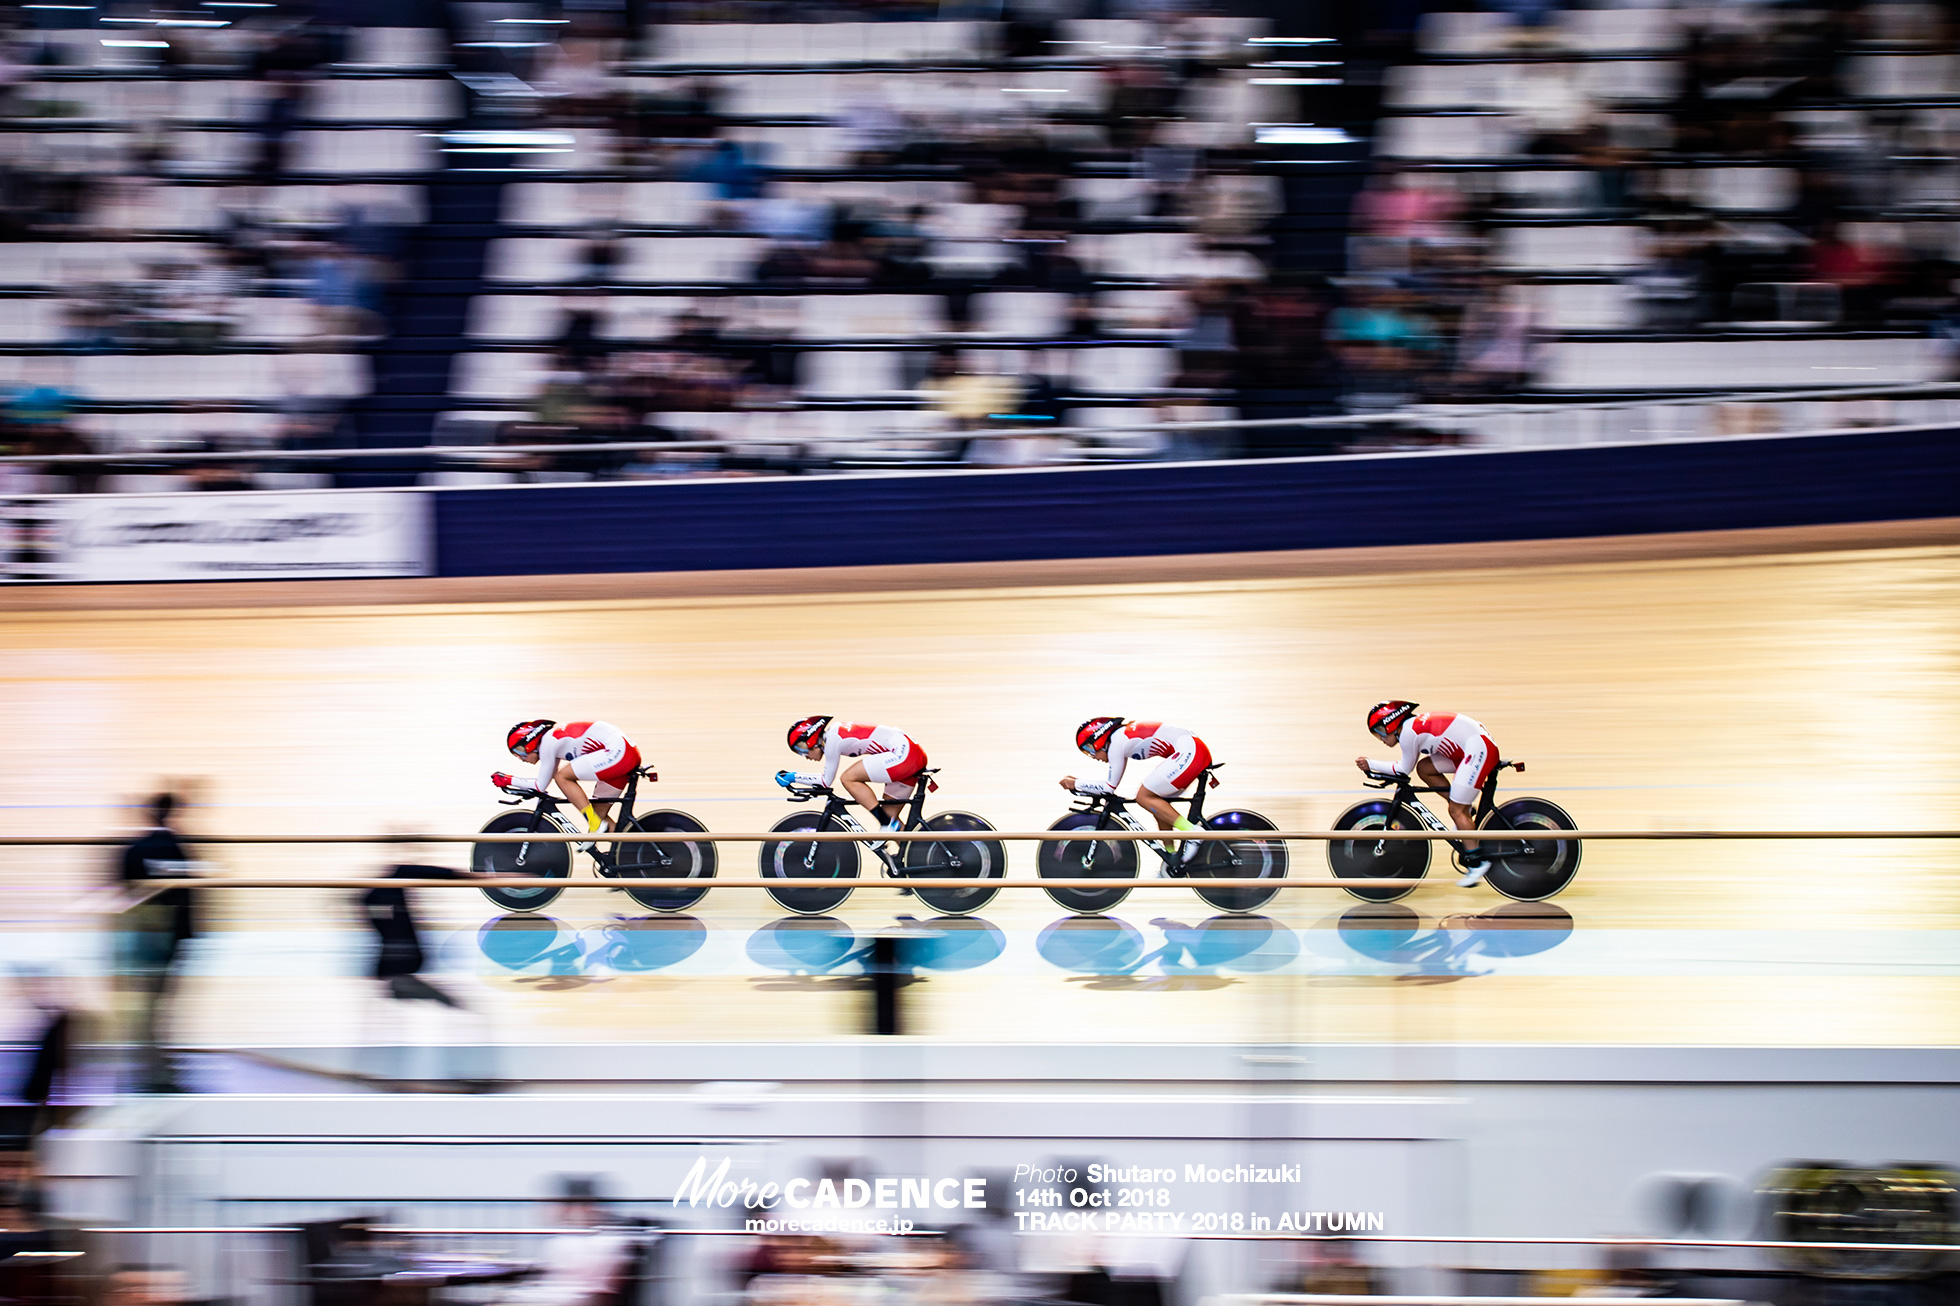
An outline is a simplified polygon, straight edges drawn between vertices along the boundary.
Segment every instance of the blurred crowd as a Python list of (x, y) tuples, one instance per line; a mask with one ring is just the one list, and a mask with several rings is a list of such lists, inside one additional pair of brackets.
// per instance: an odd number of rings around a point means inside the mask
[[(1496, 167), (1426, 157), (1420, 131), (1404, 132), (1399, 148), (1377, 139), (1379, 160), (1354, 208), (1348, 277), (1327, 328), (1348, 395), (1362, 406), (1507, 393), (1530, 381), (1548, 339), (1568, 329), (1644, 333), (1897, 331), (1951, 337), (1960, 321), (1953, 215), (1954, 123), (1937, 102), (1960, 86), (1895, 84), (1927, 77), (1960, 37), (1948, 8), (1906, 4), (1694, 6), (1661, 10), (1665, 47), (1622, 67), (1652, 70), (1617, 87), (1564, 43), (1559, 5), (1527, 4), (1476, 50), (1484, 81), (1463, 80), (1461, 96), (1502, 111), (1504, 162)], [(1420, 76), (1445, 65), (1410, 64), (1399, 83), (1408, 102), (1450, 98)], [(1565, 239), (1569, 260), (1526, 251), (1535, 228)]]
[[(450, 254), (409, 255), (420, 206), (320, 185), (305, 156), (343, 74), (439, 78), (457, 109), (439, 125), (510, 133), (512, 154), (486, 161), (589, 177), (692, 183), (713, 200), (683, 225), (747, 239), (725, 283), (652, 336), (615, 330), (620, 304), (661, 284), (633, 262), (636, 225), (614, 214), (570, 212), (538, 228), (578, 243), (547, 362), (526, 368), (525, 416), (435, 432), (436, 443), (720, 442), (721, 452), (658, 457), (532, 453), (470, 463), (471, 474), (575, 476), (835, 467), (838, 421), (701, 422), (699, 415), (809, 413), (811, 336), (752, 309), (807, 293), (897, 292), (943, 304), (933, 349), (903, 349), (893, 372), (863, 380), (861, 432), (908, 407), (910, 444), (841, 460), (1030, 462), (1247, 453), (1230, 437), (1042, 438), (1099, 406), (1098, 421), (1149, 425), (1182, 414), (1391, 412), (1416, 402), (1496, 398), (1530, 390), (1557, 342), (1572, 335), (1895, 331), (1960, 337), (1951, 211), (1959, 202), (1951, 111), (1875, 82), (1871, 51), (1948, 60), (1957, 35), (1945, 9), (1907, 4), (1666, 8), (1668, 44), (1603, 64), (1573, 54), (1564, 10), (1536, 0), (1489, 12), (1386, 15), (1408, 27), (1401, 45), (1253, 49), (1202, 4), (1022, 4), (1003, 11), (896, 3), (806, 7), (719, 0), (494, 18), (482, 6), (445, 5), (430, 49), (376, 66), (372, 33), (271, 10), (152, 29), (122, 63), (79, 75), (95, 33), (44, 15), (0, 35), (0, 238), (16, 249), (93, 245), (0, 310), (47, 359), (1, 359), (0, 446), (62, 474), (48, 481), (0, 470), (0, 488), (146, 488), (300, 484), (275, 462), (226, 472), (59, 463), (79, 453), (415, 443), (446, 388), (457, 329), (408, 312), (421, 274), (457, 293)], [(809, 107), (781, 95), (762, 113), (753, 78), (662, 63), (660, 23), (810, 20), (969, 18), (997, 67), (1067, 55), (1070, 75), (977, 113), (1002, 71), (948, 70), (929, 96), (862, 76)], [(237, 351), (404, 353), (387, 393), (416, 401), (363, 426), (350, 396), (124, 404), (113, 422), (70, 364), (92, 353)], [(1312, 121), (1324, 109), (1374, 144), (1357, 193), (1340, 167), (1283, 180), (1254, 122)], [(88, 93), (120, 75), (146, 87), (223, 83), (222, 126), (169, 112), (51, 137), (102, 116)], [(1004, 330), (976, 321), (975, 299), (1004, 291), (1053, 296), (1067, 306)], [(1169, 363), (1093, 387), (1097, 347), (1155, 345)], [(1300, 203), (1349, 209), (1344, 254), (1309, 253)], [(1435, 144), (1449, 112), (1486, 114), (1481, 153)], [(1070, 19), (1127, 17), (1135, 46), (1075, 39)], [(1487, 17), (1482, 46), (1432, 53), (1423, 35)], [(194, 189), (208, 210), (182, 231), (156, 216)], [(548, 135), (570, 163), (523, 157)], [(1157, 237), (1164, 243), (1116, 255), (1107, 240)], [(1442, 94), (1424, 77), (1440, 68), (1461, 94)], [(988, 334), (1017, 339), (985, 352), (967, 346)], [(892, 179), (931, 179), (908, 196)]]

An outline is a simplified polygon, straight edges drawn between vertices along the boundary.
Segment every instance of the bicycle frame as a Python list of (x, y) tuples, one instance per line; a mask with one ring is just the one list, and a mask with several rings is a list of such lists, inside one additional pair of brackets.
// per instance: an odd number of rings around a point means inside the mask
[[(1145, 828), (1127, 812), (1135, 801), (1112, 793), (1103, 795), (1079, 795), (1077, 803), (1069, 809), (1073, 812), (1092, 812), (1098, 815), (1097, 830), (1112, 829), (1112, 824), (1128, 830), (1141, 831)], [(1185, 804), (1188, 820), (1195, 826), (1204, 827), (1203, 803), (1206, 791), (1219, 783), (1213, 772), (1224, 763), (1215, 763), (1202, 770), (1189, 797), (1166, 799), (1172, 805)], [(1173, 876), (1181, 872), (1183, 866), (1174, 850), (1166, 850), (1165, 843), (1175, 845), (1177, 831), (1163, 831), (1165, 842), (1146, 841), (1145, 845), (1157, 854)], [(1082, 863), (1086, 870), (1093, 859), (1096, 844), (1083, 840)]]
[[(1476, 837), (1476, 831), (1457, 831), (1453, 824), (1447, 823), (1419, 798), (1422, 793), (1449, 794), (1446, 786), (1416, 785), (1414, 774), (1379, 777), (1371, 783), (1371, 787), (1385, 788), (1392, 784), (1395, 788), (1393, 803), (1408, 810), (1428, 829), (1438, 832), (1458, 832), (1466, 838)], [(1511, 829), (1508, 824), (1485, 825), (1490, 821), (1500, 821), (1496, 797), (1498, 778), (1503, 770), (1512, 768), (1523, 771), (1524, 763), (1500, 762), (1480, 789), (1474, 819), (1478, 830)], [(1521, 851), (1531, 851), (1531, 840), (1521, 840)], [(1496, 842), (1502, 847), (1502, 841), (1491, 841), (1487, 837), (1479, 839), (1480, 845)], [(1451, 846), (1463, 851), (1457, 841), (1449, 840)], [(1486, 847), (1483, 851), (1496, 855), (1495, 851)]]
[[(548, 824), (566, 833), (585, 833), (559, 812), (568, 801), (545, 790), (536, 792), (531, 825), (521, 833), (537, 833)], [(650, 768), (640, 767), (632, 772), (621, 795), (615, 799), (595, 799), (593, 803), (606, 803), (614, 806), (613, 823), (615, 830), (632, 818), (640, 777)], [(602, 831), (591, 834), (592, 841), (583, 845), (583, 851), (593, 858), (602, 876), (612, 876), (619, 868), (612, 854), (600, 848), (597, 841), (607, 832)], [(518, 867), (523, 867), (530, 845), (520, 845), (515, 861)], [(502, 805), (521, 806), (525, 799), (502, 800)]]
[[(870, 836), (864, 842), (881, 863), (888, 878), (902, 878), (903, 870), (886, 849), (886, 843), (877, 837), (878, 831), (867, 831), (855, 818), (853, 812), (860, 809), (846, 796), (828, 787), (792, 788), (789, 801), (797, 802), (820, 796), (826, 799), (818, 826), (833, 819), (844, 828)], [(908, 832), (926, 829), (923, 810), (927, 794), (937, 790), (937, 783), (931, 779), (937, 767), (919, 773), (910, 798), (899, 800), (902, 814), (901, 830)], [(816, 844), (812, 842), (805, 866), (814, 867)]]

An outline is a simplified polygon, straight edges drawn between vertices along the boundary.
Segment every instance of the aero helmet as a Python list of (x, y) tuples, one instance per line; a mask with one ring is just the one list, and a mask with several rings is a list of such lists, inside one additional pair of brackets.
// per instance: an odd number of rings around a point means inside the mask
[(815, 748), (820, 746), (825, 730), (833, 719), (831, 716), (811, 716), (798, 721), (788, 731), (787, 740), (788, 746), (793, 753), (806, 758), (813, 757)]
[(1123, 723), (1123, 717), (1101, 716), (1089, 719), (1080, 725), (1076, 733), (1076, 743), (1079, 751), (1092, 757), (1096, 752), (1107, 748), (1110, 738)]
[(1390, 700), (1377, 705), (1368, 712), (1367, 721), (1370, 732), (1383, 743), (1390, 743), (1393, 734), (1399, 731), (1401, 723), (1413, 715), (1418, 707), (1416, 703), (1400, 700)]
[(532, 762), (537, 760), (539, 743), (555, 724), (555, 721), (539, 719), (522, 722), (512, 727), (507, 736), (507, 746), (509, 751), (521, 760)]

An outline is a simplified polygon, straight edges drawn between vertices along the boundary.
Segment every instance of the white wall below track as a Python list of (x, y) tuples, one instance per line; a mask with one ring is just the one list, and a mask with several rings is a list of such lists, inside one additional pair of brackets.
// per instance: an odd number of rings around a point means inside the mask
[[(548, 1049), (552, 1070), (523, 1061), (547, 1049), (504, 1049), (505, 1071), (534, 1070), (560, 1081), (543, 1090), (467, 1095), (346, 1092), (149, 1099), (102, 1111), (51, 1141), (46, 1161), (67, 1216), (162, 1225), (250, 1225), (365, 1213), (416, 1226), (518, 1227), (540, 1223), (557, 1174), (601, 1174), (623, 1208), (687, 1228), (740, 1228), (742, 1210), (672, 1202), (691, 1166), (729, 1161), (730, 1180), (782, 1183), (797, 1175), (989, 1180), (991, 1200), (1027, 1215), (1068, 1213), (1068, 1186), (1044, 1208), (1015, 1167), (1110, 1165), (1174, 1170), (1177, 1181), (1103, 1186), (1168, 1191), (1125, 1209), (1075, 1208), (1174, 1231), (1229, 1230), (1232, 1214), (1279, 1228), (1302, 1212), (1379, 1212), (1386, 1234), (1588, 1237), (1659, 1233), (1654, 1198), (1666, 1175), (1712, 1176), (1733, 1197), (1695, 1236), (1746, 1237), (1759, 1233), (1757, 1204), (1743, 1198), (1769, 1169), (1799, 1158), (1859, 1164), (1960, 1161), (1960, 1050), (1473, 1047), (994, 1047), (850, 1039), (814, 1045), (644, 1045)], [(1267, 1288), (1273, 1249), (1241, 1242), (1198, 1242), (1163, 1254), (1188, 1256), (1181, 1284), (1187, 1297)], [(1581, 1247), (1463, 1251), (1383, 1243), (1370, 1251), (1378, 1265), (1594, 1266), (1598, 1253)], [(678, 1271), (707, 1287), (734, 1240), (678, 1239)], [(927, 1229), (987, 1218), (971, 1209), (887, 1210), (871, 1205), (837, 1215), (912, 1219)], [(1683, 1267), (1769, 1268), (1758, 1252), (1673, 1252)], [(1022, 1254), (1037, 1265), (1069, 1241), (1027, 1234)], [(1411, 1269), (1397, 1287), (1441, 1291), (1442, 1281)], [(1185, 1167), (1217, 1168), (1237, 1177), (1192, 1181)], [(285, 1048), (287, 1061), (326, 1055)]]

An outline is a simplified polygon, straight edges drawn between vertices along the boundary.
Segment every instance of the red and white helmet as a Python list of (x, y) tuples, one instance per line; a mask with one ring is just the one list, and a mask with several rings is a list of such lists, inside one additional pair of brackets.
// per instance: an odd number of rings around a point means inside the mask
[(1391, 743), (1400, 730), (1401, 724), (1415, 713), (1419, 704), (1401, 700), (1391, 700), (1376, 705), (1369, 711), (1367, 721), (1370, 732), (1383, 743)]
[(535, 763), (538, 759), (538, 748), (543, 738), (555, 725), (555, 721), (538, 719), (518, 723), (511, 728), (507, 736), (507, 746), (512, 755), (523, 761)]
[(1092, 717), (1080, 725), (1076, 733), (1076, 742), (1079, 752), (1092, 757), (1099, 751), (1106, 750), (1112, 735), (1123, 723), (1124, 718), (1111, 716)]
[(828, 716), (811, 716), (801, 720), (790, 727), (787, 737), (788, 746), (793, 753), (806, 758), (813, 757), (817, 748), (821, 747), (824, 732), (834, 717)]

